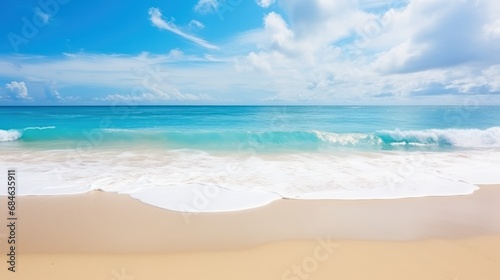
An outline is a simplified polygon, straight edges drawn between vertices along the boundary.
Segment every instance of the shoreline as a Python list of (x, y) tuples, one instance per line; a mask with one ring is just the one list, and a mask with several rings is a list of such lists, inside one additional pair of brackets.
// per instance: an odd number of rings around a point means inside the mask
[[(500, 220), (497, 215), (500, 211), (500, 185), (483, 186), (471, 195), (377, 200), (305, 200), (283, 199), (258, 208), (233, 212), (211, 213), (184, 213), (171, 211), (145, 204), (127, 195), (96, 191), (84, 194), (63, 196), (17, 196), (20, 229), (18, 235), (21, 253), (155, 253), (246, 248), (272, 242), (291, 240), (313, 240), (322, 236), (329, 236), (334, 239), (351, 240), (406, 241), (439, 238), (465, 238), (500, 234)], [(6, 205), (6, 197), (0, 197), (0, 205)], [(148, 235), (147, 241), (140, 238), (146, 231)], [(4, 211), (0, 219), (5, 220)], [(179, 243), (178, 239), (189, 241)]]
[[(15, 162), (19, 172), (19, 183), (18, 196), (29, 195), (66, 195), (79, 194), (99, 189), (108, 192), (128, 194), (148, 204), (172, 210), (188, 210), (196, 212), (217, 212), (236, 211), (258, 207), (283, 197), (307, 199), (396, 199), (410, 197), (444, 196), (469, 194), (478, 189), (473, 183), (480, 184), (499, 183), (500, 177), (495, 167), (500, 165), (500, 150), (485, 151), (413, 153), (409, 152), (373, 152), (346, 154), (341, 153), (272, 155), (245, 156), (241, 154), (222, 156), (196, 151), (149, 151), (120, 149), (105, 151), (91, 149), (79, 151), (50, 150), (31, 153), (11, 150), (0, 152), (0, 165), (7, 169), (11, 168), (10, 163)], [(6, 195), (6, 188), (0, 188), (0, 195)], [(207, 205), (195, 200), (210, 200)], [(0, 177), (6, 180), (4, 172)]]

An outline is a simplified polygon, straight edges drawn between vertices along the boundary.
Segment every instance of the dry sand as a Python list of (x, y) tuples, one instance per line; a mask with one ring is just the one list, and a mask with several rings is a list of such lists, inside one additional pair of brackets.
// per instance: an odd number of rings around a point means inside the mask
[[(500, 186), (483, 186), (480, 190), (469, 196), (415, 198), (392, 200), (337, 201), (310, 201), (282, 200), (258, 209), (229, 213), (207, 214), (185, 214), (168, 211), (146, 205), (125, 195), (97, 192), (74, 196), (18, 197), (17, 258), (16, 274), (7, 271), (8, 264), (3, 260), (0, 266), (0, 279), (105, 279), (109, 280), (176, 279), (376, 279), (477, 280), (500, 280)], [(1, 253), (6, 261), (6, 212), (1, 210), (0, 245)], [(6, 210), (6, 197), (0, 197), (0, 207)]]

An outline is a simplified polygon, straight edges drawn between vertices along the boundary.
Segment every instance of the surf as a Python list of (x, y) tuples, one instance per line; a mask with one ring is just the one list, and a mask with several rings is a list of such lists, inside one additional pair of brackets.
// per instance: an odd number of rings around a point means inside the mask
[(354, 132), (350, 133), (340, 133), (317, 130), (295, 130), (285, 131), (259, 130), (253, 131), (238, 129), (229, 130), (225, 129), (199, 130), (190, 129), (176, 130), (165, 128), (146, 128), (128, 129), (120, 128), (98, 129), (58, 129), (54, 126), (46, 126), (42, 127), (28, 127), (21, 129), (0, 130), (0, 142), (25, 141), (30, 142), (64, 140), (89, 142), (94, 145), (119, 143), (138, 144), (152, 144), (169, 149), (175, 149), (222, 150), (235, 151), (249, 149), (261, 151), (310, 151), (326, 149), (346, 148), (368, 150), (433, 147), (438, 148), (495, 148), (500, 147), (500, 127), (492, 127), (485, 129), (465, 129), (383, 130), (367, 133)]

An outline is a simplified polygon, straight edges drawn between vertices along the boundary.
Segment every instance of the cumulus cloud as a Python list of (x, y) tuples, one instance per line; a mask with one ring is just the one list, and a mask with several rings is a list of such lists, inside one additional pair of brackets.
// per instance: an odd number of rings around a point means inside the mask
[(207, 49), (218, 49), (218, 47), (210, 43), (205, 40), (192, 35), (185, 32), (181, 30), (172, 22), (168, 22), (163, 19), (161, 11), (157, 8), (150, 8), (149, 11), (150, 20), (155, 27), (162, 29), (167, 30), (176, 34)]
[[(279, 94), (267, 100), (316, 100), (322, 102), (337, 100), (365, 101), (375, 98), (402, 97), (425, 93), (454, 96), (457, 101), (462, 94), (485, 94), (498, 91), (499, 81), (494, 77), (500, 62), (499, 46), (500, 22), (498, 18), (500, 3), (493, 0), (466, 0), (452, 3), (427, 0), (404, 0), (395, 2), (363, 0), (356, 2), (344, 0), (335, 1), (313, 0), (309, 1), (291, 0), (279, 0), (282, 12), (271, 12), (264, 16), (262, 28), (242, 36), (242, 41), (253, 42), (259, 51), (251, 50), (235, 59), (235, 67), (237, 71), (259, 73), (271, 81), (272, 89)], [(379, 9), (386, 7), (384, 13)]]
[(266, 40), (269, 45), (267, 47), (270, 49), (277, 50), (285, 53), (292, 52), (294, 48), (297, 44), (293, 41), (295, 36), (292, 30), (290, 30), (287, 24), (282, 17), (282, 16), (274, 12), (271, 12), (264, 17), (264, 28), (266, 35)]
[[(394, 22), (387, 30), (385, 36), (398, 34), (399, 42), (380, 55), (373, 65), (380, 71), (387, 73), (404, 73), (429, 70), (428, 69), (451, 67), (471, 62), (478, 63), (494, 64), (500, 62), (500, 54), (498, 50), (500, 39), (498, 16), (500, 3), (492, 1), (480, 1), (466, 0), (455, 3), (426, 0), (414, 0), (405, 8), (395, 13)], [(403, 32), (406, 36), (400, 36)]]
[(351, 34), (365, 22), (373, 18), (374, 16), (360, 10), (351, 1), (343, 0), (335, 1), (313, 0), (309, 1), (291, 0), (286, 1), (282, 0), (278, 2), (283, 9), (285, 16), (277, 12), (271, 12), (263, 17), (263, 27), (258, 34), (245, 37), (252, 38), (260, 51), (250, 51), (247, 55), (236, 60), (236, 70), (241, 71), (250, 71), (264, 73), (271, 79), (274, 91), (279, 95), (271, 100), (292, 100), (296, 98), (303, 100), (321, 100), (332, 99), (336, 92), (343, 92), (344, 95), (353, 89), (346, 90), (348, 85), (340, 82), (342, 74), (337, 73), (341, 69), (345, 71), (345, 65), (339, 59), (341, 51), (335, 44), (340, 40)]
[(363, 11), (358, 8), (355, 1), (345, 0), (332, 1), (318, 0), (305, 1), (299, 0), (280, 0), (280, 4), (285, 11), (289, 19), (290, 25), (298, 40), (306, 39), (315, 41), (314, 43), (324, 44), (328, 42), (332, 43), (348, 35), (356, 28), (361, 26), (369, 19), (374, 16)]
[(278, 2), (285, 12), (287, 21), (283, 15), (277, 12), (271, 12), (264, 16), (262, 28), (259, 35), (254, 37), (258, 38), (256, 44), (261, 50), (262, 56), (269, 52), (278, 52), (294, 60), (303, 58), (308, 63), (318, 59), (324, 61), (322, 57), (317, 56), (326, 49), (330, 49), (338, 41), (350, 35), (358, 28), (374, 17), (374, 16), (360, 10), (351, 1), (343, 0), (335, 1), (313, 0), (309, 1), (293, 0), (286, 1), (282, 0)]
[[(175, 49), (163, 55), (140, 54), (136, 56), (118, 55), (67, 54), (62, 58), (33, 57), (20, 55), (6, 59), (0, 55), (0, 76), (13, 80), (29, 81), (33, 78), (57, 81), (58, 88), (79, 85), (97, 85), (120, 93), (105, 96), (106, 100), (133, 100), (142, 101), (165, 100), (207, 100), (212, 97), (216, 100), (232, 100), (236, 102), (283, 102), (350, 103), (403, 102), (413, 104), (415, 100), (442, 101), (459, 104), (466, 95), (491, 96), (500, 90), (500, 61), (498, 49), (500, 42), (500, 2), (493, 0), (463, 0), (452, 3), (444, 1), (418, 0), (380, 1), (279, 0), (274, 4), (280, 7), (263, 15), (260, 27), (226, 38), (220, 52), (194, 55)], [(158, 9), (152, 7), (149, 18), (156, 27), (167, 30), (201, 45), (211, 44), (183, 31), (173, 23), (165, 20)], [(222, 1), (197, 1), (208, 7), (207, 12), (221, 9)], [(131, 93), (136, 86), (144, 88), (135, 94)], [(496, 103), (500, 103), (500, 95), (496, 95)], [(191, 22), (190, 27), (196, 27), (197, 23)], [(156, 86), (149, 86), (158, 79)]]
[(7, 83), (6, 85), (6, 89), (10, 92), (12, 97), (19, 100), (26, 100), (31, 99), (28, 94), (28, 90), (24, 82), (22, 82), (12, 81), (11, 83)]
[(265, 8), (269, 7), (271, 5), (276, 1), (274, 0), (257, 0), (257, 4), (262, 7)]
[(259, 53), (251, 52), (246, 56), (242, 58), (236, 59), (235, 64), (236, 62), (236, 69), (241, 72), (246, 71), (260, 71), (268, 73), (272, 73), (272, 67), (270, 63), (269, 63), (272, 59), (273, 54), (265, 53)]

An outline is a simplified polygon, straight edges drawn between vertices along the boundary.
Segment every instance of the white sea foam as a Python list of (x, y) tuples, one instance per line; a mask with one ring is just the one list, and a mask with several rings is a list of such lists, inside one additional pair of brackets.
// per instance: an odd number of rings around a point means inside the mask
[(418, 144), (426, 144), (430, 145), (445, 144), (456, 147), (471, 148), (500, 147), (500, 127), (492, 127), (484, 130), (474, 129), (440, 129), (418, 130), (410, 130), (406, 131), (398, 130), (384, 130), (379, 132), (379, 134), (389, 136), (397, 143), (403, 143), (408, 142)]
[[(214, 212), (233, 211), (261, 206), (282, 197), (301, 199), (390, 199), (394, 198), (469, 194), (478, 188), (474, 184), (500, 184), (500, 149), (447, 152), (406, 152), (310, 153), (266, 155), (214, 154), (190, 150), (110, 150), (98, 149), (87, 151), (65, 150), (35, 150), (22, 154), (18, 150), (0, 149), (0, 170), (8, 170), (14, 162), (18, 175), (18, 195), (51, 195), (74, 194), (97, 190), (127, 194), (146, 203), (167, 209), (192, 212)], [(6, 188), (0, 188), (0, 195), (6, 195)], [(5, 173), (1, 173), (0, 181), (6, 181)]]
[(332, 144), (347, 145), (354, 145), (358, 144), (361, 140), (369, 140), (375, 144), (382, 144), (382, 140), (372, 135), (365, 134), (359, 133), (353, 133), (343, 134), (333, 133), (318, 131), (313, 131), (318, 138), (322, 141)]
[(54, 126), (47, 126), (43, 127), (29, 127), (23, 129), (25, 130), (40, 130), (53, 129), (57, 128)]
[(427, 144), (423, 143), (409, 142), (394, 142), (389, 144), (392, 146), (409, 146), (424, 147), (433, 146), (437, 146), (437, 144)]
[(186, 185), (179, 185), (167, 187), (150, 187), (141, 189), (130, 193), (131, 196), (142, 201), (142, 202), (162, 208), (176, 211), (196, 213), (197, 212), (222, 212), (243, 210), (256, 207), (263, 206), (283, 197), (271, 192), (256, 191), (252, 192), (232, 190), (213, 185), (190, 184)]
[(9, 142), (18, 140), (23, 136), (23, 132), (25, 131), (32, 130), (39, 130), (54, 129), (57, 127), (53, 126), (47, 126), (43, 127), (27, 127), (21, 130), (14, 129), (6, 130), (1, 130), (0, 128), (0, 142)]
[(0, 130), (0, 142), (6, 142), (15, 141), (21, 138), (22, 134), (20, 131), (16, 130)]

